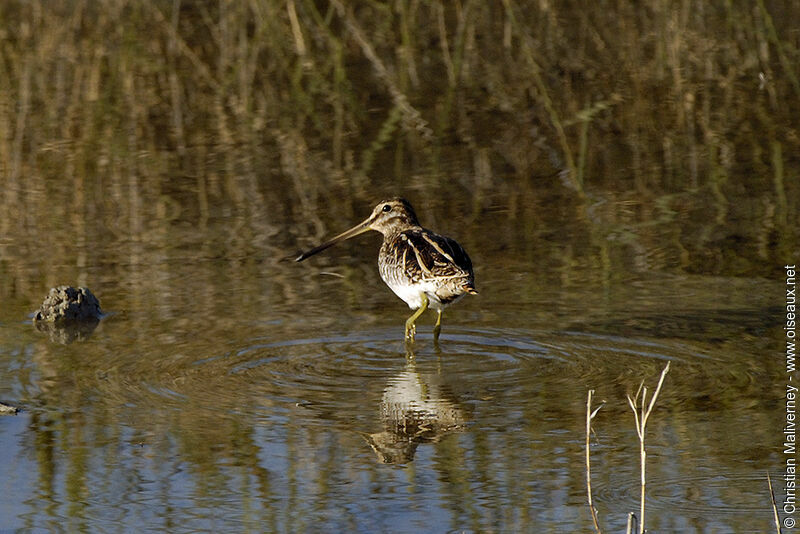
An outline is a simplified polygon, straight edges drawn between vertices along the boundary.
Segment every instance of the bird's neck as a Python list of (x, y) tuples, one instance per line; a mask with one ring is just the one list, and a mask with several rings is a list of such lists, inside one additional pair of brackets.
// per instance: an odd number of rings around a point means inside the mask
[(398, 235), (408, 230), (421, 229), (421, 227), (417, 225), (407, 224), (398, 224), (385, 228), (384, 233), (383, 231), (384, 240), (391, 240), (396, 239)]

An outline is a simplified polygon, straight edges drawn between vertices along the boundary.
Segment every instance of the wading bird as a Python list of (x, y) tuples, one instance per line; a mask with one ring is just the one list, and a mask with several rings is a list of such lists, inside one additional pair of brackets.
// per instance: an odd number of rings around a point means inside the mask
[(428, 307), (435, 309), (438, 315), (434, 330), (434, 340), (438, 340), (441, 329), (442, 312), (446, 306), (453, 303), (467, 293), (476, 294), (472, 264), (468, 255), (455, 240), (435, 233), (420, 226), (415, 213), (409, 202), (401, 198), (393, 198), (379, 203), (366, 220), (326, 242), (303, 253), (295, 259), (299, 262), (340, 242), (371, 230), (379, 232), (383, 235), (383, 242), (379, 253), (378, 264), (381, 277), (397, 296), (407, 303), (411, 309), (416, 310), (405, 322), (405, 336), (408, 341), (414, 341), (416, 328), (414, 323)]

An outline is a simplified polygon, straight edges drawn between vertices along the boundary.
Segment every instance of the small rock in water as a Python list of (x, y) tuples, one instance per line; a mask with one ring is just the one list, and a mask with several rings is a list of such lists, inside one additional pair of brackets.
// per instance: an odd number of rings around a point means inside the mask
[(69, 286), (58, 286), (50, 290), (41, 307), (34, 316), (34, 321), (58, 322), (77, 321), (98, 321), (102, 315), (98, 299), (94, 296), (88, 288), (82, 287), (76, 288)]

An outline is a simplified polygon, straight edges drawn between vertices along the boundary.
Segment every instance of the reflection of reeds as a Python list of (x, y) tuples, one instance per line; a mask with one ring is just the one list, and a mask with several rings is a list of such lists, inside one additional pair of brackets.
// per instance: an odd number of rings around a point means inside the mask
[[(33, 2), (0, 2), (4, 25), (0, 87), (0, 230), (37, 258), (37, 249), (59, 248), (66, 258), (80, 255), (70, 247), (115, 238), (144, 245), (169, 242), (164, 232), (177, 222), (203, 228), (222, 214), (236, 219), (223, 252), (247, 255), (251, 234), (262, 247), (273, 246), (287, 220), (305, 220), (290, 233), (319, 234), (327, 223), (314, 217), (321, 205), (372, 204), (378, 194), (423, 191), (449, 220), (464, 215), (461, 205), (440, 200), (468, 192), (476, 215), (490, 192), (508, 205), (508, 219), (537, 217), (531, 208), (544, 190), (559, 192), (558, 175), (570, 189), (560, 202), (573, 202), (590, 191), (594, 199), (628, 198), (606, 204), (621, 212), (625, 203), (675, 197), (709, 207), (712, 225), (690, 237), (677, 231), (674, 239), (682, 268), (700, 265), (713, 250), (714, 225), (723, 226), (737, 207), (730, 198), (744, 191), (756, 198), (762, 228), (753, 231), (785, 252), (797, 244), (786, 221), (796, 220), (797, 174), (791, 163), (800, 149), (794, 117), (798, 116), (797, 45), (786, 37), (799, 16), (789, 2), (758, 2), (758, 10), (734, 3), (712, 10), (700, 2), (574, 6), (568, 3), (462, 2), (319, 3), (308, 0), (221, 3)], [(771, 260), (762, 247), (748, 259), (754, 271)], [(658, 237), (627, 233), (639, 250)], [(7, 267), (20, 273), (31, 269), (14, 256)]]

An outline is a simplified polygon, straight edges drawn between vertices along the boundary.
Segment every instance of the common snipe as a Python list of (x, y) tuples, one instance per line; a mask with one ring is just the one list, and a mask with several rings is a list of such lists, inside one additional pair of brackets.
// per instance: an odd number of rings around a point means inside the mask
[(476, 294), (472, 264), (465, 250), (453, 239), (439, 235), (420, 226), (416, 215), (409, 202), (401, 198), (393, 198), (379, 203), (366, 220), (326, 242), (303, 253), (295, 259), (299, 262), (340, 242), (370, 230), (379, 231), (383, 236), (383, 243), (379, 252), (378, 263), (381, 277), (394, 293), (416, 311), (405, 322), (405, 335), (407, 340), (414, 341), (416, 328), (414, 323), (429, 306), (437, 311), (437, 320), (433, 331), (435, 341), (439, 338), (443, 309), (467, 293)]

